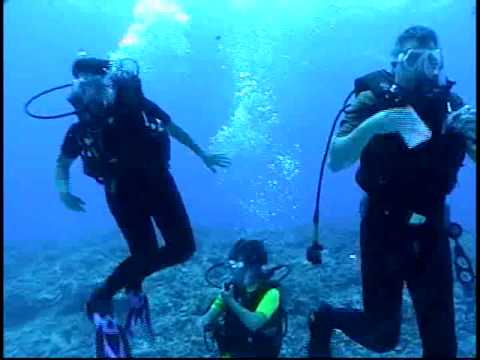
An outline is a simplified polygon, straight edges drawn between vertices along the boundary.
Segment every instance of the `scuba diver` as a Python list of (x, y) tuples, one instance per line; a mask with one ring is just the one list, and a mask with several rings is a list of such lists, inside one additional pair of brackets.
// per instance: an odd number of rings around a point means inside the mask
[(356, 181), (366, 194), (360, 206), (361, 218), (360, 233), (361, 267), (364, 310), (348, 308), (336, 308), (325, 302), (309, 316), (310, 339), (308, 346), (309, 357), (331, 357), (330, 343), (333, 330), (337, 328), (354, 341), (375, 352), (392, 351), (399, 342), (401, 323), (402, 295), (404, 283), (408, 289), (414, 305), (424, 356), (455, 357), (457, 350), (454, 307), (452, 264), (446, 208), (446, 198), (455, 187), (458, 173), (467, 154), (475, 163), (476, 139), (476, 110), (465, 104), (461, 98), (450, 90), (455, 83), (445, 78), (442, 51), (439, 46), (436, 33), (427, 27), (414, 26), (405, 30), (398, 38), (393, 53), (392, 71), (377, 71), (355, 80), (355, 101), (345, 112), (345, 116), (333, 140), (330, 152), (329, 167), (335, 172), (346, 168), (360, 160)]
[[(267, 253), (262, 241), (241, 239), (234, 244), (229, 254), (227, 263), (232, 273), (232, 277), (221, 286), (217, 286), (221, 291), (209, 308), (207, 312), (198, 319), (197, 324), (200, 328), (211, 333), (217, 344), (218, 350), (221, 357), (265, 357), (274, 358), (278, 357), (281, 349), (282, 341), (286, 331), (286, 313), (282, 305), (282, 291), (279, 283), (290, 273), (287, 265), (279, 265), (265, 271), (267, 260)], [(273, 274), (281, 268), (287, 268), (287, 272), (277, 280), (272, 280)], [(224, 262), (211, 267), (207, 273), (218, 265), (223, 266)]]
[[(227, 167), (230, 163), (228, 158), (222, 155), (205, 153), (184, 130), (172, 121), (169, 115), (156, 104), (144, 96), (138, 74), (119, 66), (115, 67), (111, 61), (87, 57), (83, 57), (74, 62), (72, 70), (74, 78), (71, 94), (68, 99), (75, 109), (79, 120), (67, 130), (56, 165), (56, 185), (61, 201), (72, 211), (84, 211), (84, 202), (69, 190), (69, 169), (76, 158), (81, 157), (85, 174), (104, 186), (106, 199), (110, 210), (128, 244), (130, 256), (121, 262), (101, 285), (93, 291), (87, 303), (87, 316), (96, 325), (97, 357), (130, 357), (130, 352), (127, 335), (133, 335), (134, 324), (140, 324), (152, 339), (154, 335), (151, 324), (148, 298), (141, 288), (144, 279), (155, 272), (185, 262), (196, 251), (192, 227), (179, 191), (169, 170), (170, 150), (170, 135), (198, 155), (207, 167), (214, 172), (216, 167)], [(118, 324), (114, 316), (112, 299), (121, 289), (125, 289), (129, 299), (130, 307), (124, 327)], [(159, 247), (155, 233), (154, 222), (161, 233), (166, 246)]]

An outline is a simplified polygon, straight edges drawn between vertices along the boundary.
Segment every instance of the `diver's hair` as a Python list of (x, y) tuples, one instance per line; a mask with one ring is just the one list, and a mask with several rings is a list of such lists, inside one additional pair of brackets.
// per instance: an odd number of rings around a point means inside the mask
[(264, 245), (263, 241), (259, 240), (248, 240), (242, 238), (237, 241), (232, 248), (229, 253), (229, 259), (237, 261), (242, 261), (250, 265), (254, 264), (259, 265), (263, 265), (267, 264), (268, 260), (268, 255)]
[(111, 61), (104, 59), (100, 59), (92, 57), (88, 57), (84, 58), (83, 57), (78, 59), (73, 63), (72, 68), (72, 74), (74, 78), (79, 78), (81, 74), (98, 75), (105, 76), (111, 67)]
[(425, 46), (432, 42), (438, 48), (438, 39), (437, 35), (433, 29), (423, 26), (419, 25), (415, 25), (408, 28), (400, 34), (396, 40), (395, 46), (391, 53), (392, 57), (396, 58), (401, 52), (404, 48), (405, 43), (411, 40), (414, 40), (418, 42), (420, 46)]

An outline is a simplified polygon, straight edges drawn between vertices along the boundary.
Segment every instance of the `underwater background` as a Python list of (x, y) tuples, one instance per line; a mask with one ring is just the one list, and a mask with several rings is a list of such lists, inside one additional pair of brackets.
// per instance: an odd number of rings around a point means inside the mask
[[(291, 263), (294, 272), (283, 282), (288, 291), (289, 331), (283, 346), (281, 356), (304, 356), (302, 345), (307, 339), (307, 315), (322, 299), (337, 305), (361, 306), (361, 288), (358, 255), (359, 203), (362, 193), (354, 181), (355, 166), (335, 175), (326, 169), (321, 198), (320, 221), (321, 242), (325, 245), (324, 264), (317, 268), (305, 262), (305, 250), (311, 240), (314, 202), (320, 164), (332, 121), (352, 87), (354, 79), (374, 70), (390, 67), (390, 52), (398, 35), (409, 26), (419, 24), (434, 28), (444, 51), (447, 76), (457, 82), (454, 91), (476, 108), (476, 9), (474, 0), (182, 0), (4, 0), (4, 357), (91, 357), (94, 353), (93, 330), (82, 309), (89, 293), (127, 254), (127, 248), (108, 210), (102, 187), (83, 174), (80, 160), (75, 163), (71, 175), (72, 192), (86, 201), (86, 213), (69, 212), (59, 200), (54, 184), (55, 163), (65, 132), (76, 119), (40, 120), (29, 118), (23, 111), (24, 102), (39, 91), (72, 81), (71, 66), (81, 48), (94, 57), (133, 57), (140, 63), (145, 94), (160, 106), (206, 150), (228, 154), (232, 160), (231, 167), (213, 174), (189, 150), (173, 140), (171, 167), (193, 225), (199, 251), (187, 263), (157, 273), (146, 280), (145, 289), (150, 296), (154, 328), (159, 334), (156, 343), (133, 342), (133, 356), (215, 356), (205, 348), (194, 321), (217, 292), (206, 285), (202, 274), (210, 265), (223, 258), (232, 242), (242, 236), (265, 239), (273, 263)], [(476, 180), (474, 164), (467, 158), (450, 201), (452, 218), (465, 228), (461, 242), (476, 265)], [(421, 346), (410, 298), (405, 291), (401, 342), (395, 351), (383, 354), (371, 353), (337, 332), (332, 341), (335, 356), (380, 357), (421, 356)], [(466, 298), (456, 283), (455, 293), (459, 357), (476, 357), (475, 299)], [(40, 99), (31, 107), (36, 113), (53, 114), (68, 111), (67, 92), (57, 92)], [(116, 311), (125, 312), (124, 295), (117, 295)]]

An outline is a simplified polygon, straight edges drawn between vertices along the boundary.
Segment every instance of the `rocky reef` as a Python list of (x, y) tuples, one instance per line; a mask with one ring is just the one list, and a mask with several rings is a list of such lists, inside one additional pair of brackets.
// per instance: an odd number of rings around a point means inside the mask
[[(111, 232), (89, 239), (84, 239), (65, 245), (45, 243), (40, 250), (31, 251), (5, 248), (4, 303), (4, 356), (9, 357), (92, 357), (94, 353), (94, 331), (83, 311), (85, 301), (92, 288), (111, 272), (117, 263), (127, 256), (126, 244), (118, 232)], [(323, 227), (320, 235), (327, 249), (323, 254), (323, 265), (314, 267), (305, 261), (305, 249), (308, 244), (312, 229), (310, 225), (282, 231), (265, 231), (252, 235), (266, 241), (272, 264), (290, 264), (293, 272), (284, 281), (286, 305), (289, 315), (289, 331), (284, 341), (281, 357), (305, 357), (304, 346), (308, 340), (307, 318), (310, 311), (322, 300), (338, 306), (362, 307), (358, 237), (357, 230)], [(210, 265), (223, 259), (230, 246), (239, 236), (236, 231), (195, 227), (198, 250), (192, 259), (183, 265), (161, 271), (147, 279), (144, 287), (150, 299), (153, 324), (157, 337), (153, 344), (138, 338), (132, 342), (133, 355), (137, 357), (216, 357), (204, 346), (203, 335), (195, 325), (195, 320), (207, 307), (218, 290), (208, 287), (204, 279), (204, 272)], [(407, 291), (404, 291), (403, 322), (400, 343), (394, 351), (382, 354), (373, 353), (356, 344), (339, 332), (333, 336), (334, 357), (421, 357), (421, 345), (412, 304)], [(466, 298), (457, 282), (455, 292), (459, 357), (476, 357), (475, 300)], [(121, 293), (115, 299), (115, 309), (119, 319), (124, 319), (127, 307), (125, 294)], [(461, 240), (475, 264), (475, 237), (466, 233)]]

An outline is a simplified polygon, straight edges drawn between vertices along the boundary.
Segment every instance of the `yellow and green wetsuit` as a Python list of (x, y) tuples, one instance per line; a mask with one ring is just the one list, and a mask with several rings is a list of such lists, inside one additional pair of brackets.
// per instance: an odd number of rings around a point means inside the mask
[[(277, 310), (280, 305), (280, 293), (278, 289), (274, 288), (268, 290), (262, 298), (254, 311), (259, 314), (263, 314), (269, 320)], [(223, 311), (225, 307), (223, 300), (219, 294), (211, 306), (217, 310)]]
[[(216, 298), (211, 307), (223, 315), (225, 320), (222, 328), (217, 334), (217, 340), (221, 357), (252, 356), (266, 355), (272, 357), (278, 356), (280, 348), (283, 329), (280, 309), (281, 305), (281, 294), (278, 288), (265, 286), (258, 289), (251, 293), (244, 293), (237, 301), (248, 310), (265, 316), (267, 321), (262, 330), (253, 333), (245, 327), (237, 316), (229, 309), (225, 305), (220, 295)], [(266, 328), (270, 334), (266, 335)]]

